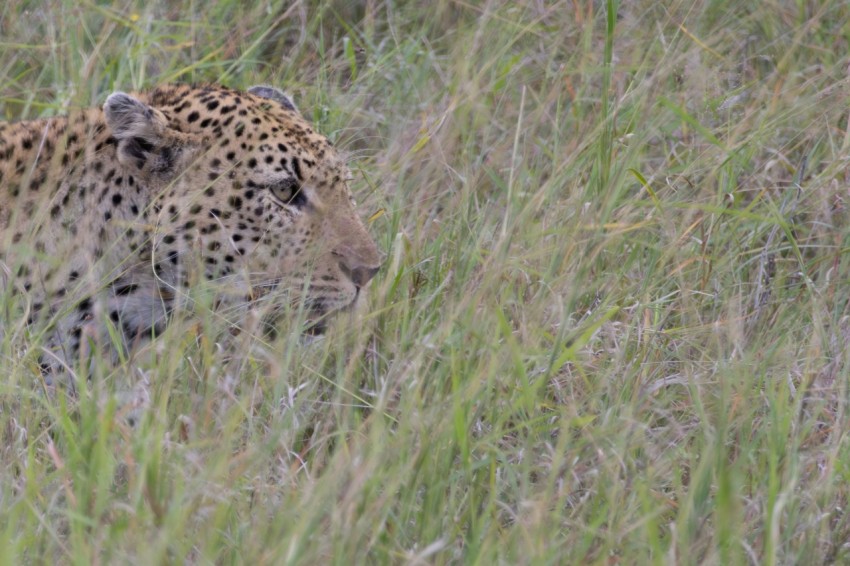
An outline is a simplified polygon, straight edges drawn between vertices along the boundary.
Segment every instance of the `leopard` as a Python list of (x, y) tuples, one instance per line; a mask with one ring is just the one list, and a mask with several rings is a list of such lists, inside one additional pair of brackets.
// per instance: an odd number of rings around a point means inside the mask
[[(166, 84), (140, 91), (112, 91), (101, 107), (77, 107), (57, 116), (0, 124), (0, 298), (4, 298), (3, 332), (26, 336), (28, 328), (42, 328), (46, 338), (37, 361), (43, 375), (50, 376), (77, 368), (98, 343), (108, 343), (117, 331), (124, 349), (163, 334), (177, 312), (192, 312), (192, 289), (214, 281), (215, 303), (248, 308), (266, 298), (284, 310), (296, 308), (303, 313), (301, 332), (322, 335), (335, 314), (354, 309), (382, 264), (384, 256), (359, 214), (351, 191), (352, 175), (345, 157), (302, 113), (288, 94), (274, 86), (258, 85), (243, 91), (216, 84)], [(10, 311), (9, 303), (23, 306)]]

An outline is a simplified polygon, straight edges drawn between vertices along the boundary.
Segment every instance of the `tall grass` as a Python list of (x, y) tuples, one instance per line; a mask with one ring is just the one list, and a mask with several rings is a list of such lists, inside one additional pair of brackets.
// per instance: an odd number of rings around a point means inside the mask
[[(174, 321), (144, 359), (98, 363), (75, 396), (45, 393), (29, 350), (39, 348), (39, 328), (25, 329), (5, 316), (0, 371), (0, 562), (123, 563), (830, 563), (850, 561), (848, 418), (848, 150), (847, 77), (850, 9), (845, 2), (618, 1), (350, 2), (91, 2), (7, 0), (0, 9), (0, 112), (6, 120), (27, 119), (103, 102), (107, 93), (172, 81), (215, 81), (241, 88), (269, 82), (291, 91), (303, 113), (350, 158), (360, 210), (389, 259), (371, 287), (369, 308), (352, 320), (339, 320), (325, 339), (308, 346), (286, 327), (273, 342), (227, 338), (210, 315)], [(14, 312), (19, 299), (2, 296), (3, 312)]]

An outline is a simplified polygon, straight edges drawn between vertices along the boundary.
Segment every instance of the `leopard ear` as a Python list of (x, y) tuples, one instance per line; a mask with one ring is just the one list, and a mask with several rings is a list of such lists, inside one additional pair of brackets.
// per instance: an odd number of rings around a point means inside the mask
[(295, 112), (299, 112), (291, 97), (282, 91), (274, 87), (263, 85), (257, 85), (248, 89), (249, 93), (260, 97), (269, 99), (279, 103), (286, 109)]
[(164, 172), (173, 160), (173, 156), (166, 118), (157, 110), (123, 92), (115, 92), (106, 99), (104, 110), (107, 124), (117, 142), (117, 153), (119, 162), (139, 173)]

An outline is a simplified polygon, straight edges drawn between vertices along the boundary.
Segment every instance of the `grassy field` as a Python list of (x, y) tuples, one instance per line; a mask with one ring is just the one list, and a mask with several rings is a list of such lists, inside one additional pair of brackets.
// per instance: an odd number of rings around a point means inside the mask
[(0, 351), (0, 563), (433, 564), (818, 564), (850, 561), (848, 371), (850, 240), (849, 5), (841, 1), (635, 1), (439, 0), (432, 2), (262, 2), (7, 0), (0, 8), (0, 118), (17, 121), (102, 103), (109, 93), (173, 81), (279, 85), (292, 93), (303, 112), (350, 157), (361, 214), (389, 258), (370, 288), (370, 306), (353, 320), (340, 320), (323, 340), (304, 346), (294, 323), (274, 340), (225, 340), (213, 317), (174, 321), (144, 364), (98, 364), (76, 397), (46, 394), (25, 347), (38, 348), (38, 329), (6, 334)]

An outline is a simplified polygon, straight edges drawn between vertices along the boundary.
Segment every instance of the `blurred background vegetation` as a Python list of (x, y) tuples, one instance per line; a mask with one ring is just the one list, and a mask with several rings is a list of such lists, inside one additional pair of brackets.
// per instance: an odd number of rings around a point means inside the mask
[[(265, 82), (290, 91), (304, 114), (345, 153), (354, 172), (360, 210), (389, 259), (371, 287), (370, 307), (355, 321), (341, 321), (325, 340), (305, 347), (296, 332), (284, 332), (274, 341), (225, 342), (213, 318), (174, 322), (142, 367), (101, 365), (76, 398), (46, 394), (22, 345), (38, 349), (38, 332), (7, 333), (0, 347), (0, 391), (0, 562), (15, 563), (537, 563), (835, 563), (849, 560), (847, 383), (848, 295), (848, 49), (850, 9), (846, 2), (627, 1), (557, 0), (297, 2), (92, 2), (7, 0), (0, 9), (0, 115), (7, 120), (29, 119), (102, 103), (112, 90), (142, 89), (164, 82), (219, 82), (239, 89)], [(127, 425), (128, 405), (137, 414), (136, 427)], [(130, 388), (137, 403), (122, 402)]]

